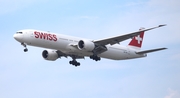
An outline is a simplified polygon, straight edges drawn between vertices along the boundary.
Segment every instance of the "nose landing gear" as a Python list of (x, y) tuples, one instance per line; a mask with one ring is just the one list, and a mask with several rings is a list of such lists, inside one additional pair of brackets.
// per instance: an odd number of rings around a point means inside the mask
[(25, 43), (21, 43), (22, 46), (25, 47), (24, 52), (27, 52), (28, 50)]
[(24, 52), (27, 52), (28, 51), (27, 47), (25, 50), (24, 48)]

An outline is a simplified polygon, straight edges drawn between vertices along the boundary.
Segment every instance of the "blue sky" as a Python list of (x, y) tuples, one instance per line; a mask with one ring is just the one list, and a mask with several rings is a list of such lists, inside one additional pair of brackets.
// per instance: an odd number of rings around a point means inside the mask
[[(180, 15), (180, 0), (174, 0), (169, 1), (159, 0), (108, 0), (104, 1), (104, 0), (58, 0), (38, 0), (0, 0), (0, 30), (1, 34), (0, 47), (1, 51), (0, 62), (0, 98), (61, 98), (121, 98), (180, 98), (180, 37), (179, 29), (180, 21), (179, 19)], [(41, 54), (44, 48), (28, 47), (29, 51), (26, 53), (23, 52), (23, 47), (18, 42), (14, 40), (13, 35), (16, 31), (23, 29), (35, 29), (55, 32), (84, 38), (99, 39), (124, 34), (135, 31), (142, 27), (146, 28), (159, 25), (160, 24), (166, 24), (168, 26), (146, 32), (143, 44), (142, 50), (162, 47), (166, 47), (169, 49), (150, 54), (145, 58), (121, 61), (115, 61), (104, 59), (99, 62), (92, 61), (87, 57), (86, 60), (77, 60), (81, 62), (81, 67), (74, 67), (68, 63), (72, 58), (63, 58), (53, 62), (47, 61), (42, 58)], [(120, 44), (127, 45), (130, 41), (128, 40)]]

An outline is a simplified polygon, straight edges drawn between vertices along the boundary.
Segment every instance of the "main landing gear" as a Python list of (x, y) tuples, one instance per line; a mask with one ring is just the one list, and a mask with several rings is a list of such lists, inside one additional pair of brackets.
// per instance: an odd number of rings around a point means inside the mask
[(25, 43), (21, 43), (22, 46), (25, 47), (24, 52), (27, 52), (28, 50)]
[(69, 61), (69, 64), (71, 64), (75, 66), (75, 67), (80, 66), (80, 63), (75, 60), (71, 60), (73, 61)]
[(100, 61), (102, 59), (96, 55), (92, 55), (91, 57), (90, 55), (90, 59), (92, 59), (96, 61)]
[(80, 66), (80, 63), (76, 61), (76, 57), (74, 56), (72, 56), (72, 59), (74, 60), (70, 61), (69, 60), (69, 64), (71, 64), (75, 66), (75, 67)]

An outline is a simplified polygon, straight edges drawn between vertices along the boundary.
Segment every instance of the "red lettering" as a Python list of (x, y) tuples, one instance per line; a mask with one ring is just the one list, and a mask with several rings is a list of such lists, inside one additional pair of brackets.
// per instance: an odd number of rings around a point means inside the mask
[(48, 34), (46, 33), (44, 33), (43, 36), (44, 39), (48, 40)]
[(39, 32), (35, 31), (34, 34), (35, 34), (35, 38), (39, 38)]
[(44, 33), (41, 32), (39, 35), (42, 40)]
[(53, 40), (56, 41), (57, 41), (57, 38), (55, 34), (53, 34)]
[(48, 34), (48, 40), (52, 41), (53, 38), (51, 34)]
[(35, 31), (34, 34), (36, 39), (37, 38), (53, 41), (51, 40), (56, 41), (57, 41), (57, 36), (55, 34), (51, 34), (40, 32)]

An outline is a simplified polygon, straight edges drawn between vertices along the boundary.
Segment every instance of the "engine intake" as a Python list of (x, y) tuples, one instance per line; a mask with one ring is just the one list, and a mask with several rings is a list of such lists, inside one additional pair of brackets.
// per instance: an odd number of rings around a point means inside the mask
[(81, 50), (87, 51), (91, 51), (95, 48), (95, 44), (91, 41), (87, 40), (80, 40), (78, 43), (78, 48)]
[(57, 59), (58, 59), (58, 55), (56, 51), (54, 50), (44, 50), (42, 53), (43, 58), (47, 60), (54, 61)]

